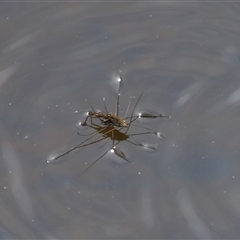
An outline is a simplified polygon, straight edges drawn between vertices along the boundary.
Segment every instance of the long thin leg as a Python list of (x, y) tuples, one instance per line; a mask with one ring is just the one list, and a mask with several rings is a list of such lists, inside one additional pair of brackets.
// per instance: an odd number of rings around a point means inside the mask
[[(77, 148), (84, 147), (82, 146), (87, 146), (93, 143), (98, 142), (98, 139), (93, 142), (87, 144), (81, 145), (84, 143), (89, 140), (93, 137), (98, 133), (100, 133), (106, 129), (107, 127), (104, 128), (99, 131), (96, 131), (96, 132), (92, 134), (93, 135), (81, 143), (73, 149), (71, 149), (72, 151), (76, 149)], [(114, 148), (114, 146), (115, 146), (121, 141), (118, 141), (115, 145), (114, 142), (114, 132), (115, 128), (111, 129), (105, 133), (104, 133), (105, 135), (111, 133), (112, 131), (112, 140), (113, 140), (112, 144), (112, 148)], [(139, 117), (135, 117), (130, 123), (131, 123), (137, 119)], [(117, 131), (120, 131), (124, 128), (122, 127)], [(92, 123), (92, 125), (97, 126), (99, 125)], [(145, 134), (149, 133), (151, 132), (148, 132)], [(68, 152), (66, 154), (70, 152), (68, 150)], [(90, 125), (85, 124), (88, 126)], [(59, 155), (58, 159), (60, 157)], [(144, 134), (143, 132), (142, 134)]]
[(91, 167), (103, 157), (107, 154), (109, 150), (111, 150), (111, 148), (110, 148), (108, 149), (106, 150), (108, 151), (106, 151), (98, 158), (93, 162), (81, 173), (79, 177), (80, 177)]
[[(55, 160), (59, 159), (59, 158), (64, 156), (69, 153), (75, 150), (76, 149), (86, 146), (90, 145), (91, 144), (102, 140), (106, 138), (101, 138), (103, 139), (99, 140), (98, 139), (93, 142), (85, 144), (83, 143), (85, 143), (99, 133), (100, 133), (106, 129), (107, 127), (99, 131), (96, 131), (93, 135), (86, 139), (76, 146), (67, 151), (60, 155), (56, 157), (49, 161), (49, 162)], [(107, 134), (114, 130), (115, 129), (112, 129), (108, 131), (104, 134)]]
[[(91, 124), (92, 122), (92, 118), (93, 117), (89, 116), (89, 114), (88, 114), (85, 120), (85, 121), (80, 125), (85, 126), (87, 121), (89, 117), (91, 118)], [(92, 110), (94, 114), (95, 112), (96, 114), (96, 111), (88, 102), (88, 104)]]
[(81, 173), (79, 177), (80, 177), (91, 167), (102, 158), (108, 153), (108, 151), (112, 149), (116, 155), (120, 157), (126, 161), (130, 163), (132, 162), (128, 160), (125, 156), (126, 155), (123, 155), (117, 152), (116, 148), (115, 148), (118, 144), (120, 141), (121, 140), (117, 141), (117, 143), (115, 143), (112, 147), (107, 149), (107, 151), (106, 151), (98, 158), (92, 163)]
[(112, 149), (114, 145), (114, 131), (112, 131)]
[(138, 116), (134, 117), (128, 124), (128, 127), (127, 130), (123, 133), (126, 134), (132, 122), (133, 122), (138, 119)]
[[(149, 134), (156, 134), (153, 132), (144, 132), (142, 133), (130, 134), (127, 136), (135, 136)], [(159, 136), (162, 138), (166, 138), (160, 134)]]
[(105, 143), (98, 147), (98, 149), (99, 149), (105, 146), (108, 142), (108, 139)]
[(109, 149), (105, 152), (103, 153), (105, 154), (103, 154), (97, 159), (92, 163), (81, 173), (79, 177), (80, 177), (92, 166), (103, 157), (105, 156), (110, 149)]
[(153, 134), (158, 134), (158, 133), (147, 127), (144, 127), (139, 125), (133, 124), (130, 125), (137, 127), (151, 131)]
[[(85, 146), (87, 146), (95, 142), (88, 143), (84, 145), (82, 144), (86, 142), (99, 133), (102, 133), (105, 129), (106, 131), (107, 127), (104, 128), (99, 131), (96, 131), (93, 135), (82, 142), (77, 146), (76, 147), (75, 149), (78, 148)], [(111, 129), (105, 133), (104, 134), (106, 135), (110, 133), (114, 130), (114, 129), (115, 128)], [(105, 136), (104, 138), (106, 138)], [(95, 141), (97, 141), (96, 139)]]
[(126, 111), (126, 112), (124, 116), (124, 118), (125, 120), (130, 106), (130, 100), (127, 108)]
[(80, 124), (83, 126), (85, 126), (87, 121), (89, 117), (89, 116), (88, 114), (84, 122)]
[(139, 118), (138, 117), (137, 115), (136, 117), (132, 118), (132, 120), (127, 124), (130, 124)]
[[(133, 109), (130, 120), (130, 123), (134, 121), (132, 121), (134, 112), (135, 111), (136, 107), (138, 104), (143, 94), (143, 92), (142, 92), (137, 101)], [(125, 133), (127, 133), (127, 132), (129, 129), (131, 124), (128, 124), (128, 125), (127, 129)], [(138, 116), (133, 120), (135, 121), (138, 117)]]
[(143, 113), (138, 116), (141, 118), (160, 118), (163, 117), (161, 118), (167, 117), (165, 118), (170, 118), (170, 116), (162, 115), (163, 114), (155, 115), (154, 115), (146, 113)]
[(122, 78), (121, 77), (121, 70), (119, 73), (118, 83), (119, 81), (119, 86), (117, 96), (116, 104), (115, 111), (115, 115), (118, 116), (119, 110), (119, 105), (120, 91)]
[[(158, 132), (156, 132), (149, 128), (145, 127), (135, 124), (130, 124), (133, 126), (134, 126), (144, 129), (151, 131), (153, 132), (151, 133), (158, 134)], [(147, 115), (145, 116), (144, 114), (144, 117), (141, 116), (141, 118), (150, 118), (164, 117), (171, 118), (168, 116), (163, 116), (160, 114), (159, 116)], [(131, 123), (137, 119), (140, 118), (139, 116), (133, 116), (133, 121), (130, 121), (130, 123)], [(125, 119), (127, 119), (126, 117)]]
[(49, 163), (52, 161), (56, 160), (62, 157), (75, 150), (79, 148), (81, 148), (92, 144), (95, 143), (99, 142), (107, 138), (104, 138), (106, 137), (102, 138), (87, 144), (79, 145), (75, 147), (74, 147), (60, 155), (56, 157), (51, 160), (48, 160)]
[(90, 136), (94, 134), (95, 133), (97, 132), (95, 130), (94, 132), (87, 134), (82, 134), (79, 132), (76, 133), (80, 136)]
[[(137, 115), (139, 116), (134, 116), (132, 117), (146, 118), (162, 118), (160, 117), (165, 118), (172, 118), (170, 116), (166, 116), (161, 114), (157, 115), (153, 115), (146, 113), (142, 113), (142, 114)], [(124, 119), (126, 120), (127, 119), (132, 118), (130, 117), (125, 117)]]
[(105, 98), (103, 98), (104, 106), (106, 113), (108, 113), (107, 107), (106, 104)]

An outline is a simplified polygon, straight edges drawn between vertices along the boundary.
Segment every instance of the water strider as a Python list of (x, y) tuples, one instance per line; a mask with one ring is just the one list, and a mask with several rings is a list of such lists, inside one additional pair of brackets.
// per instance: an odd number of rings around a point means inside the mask
[[(85, 120), (81, 125), (83, 126), (87, 126), (93, 129), (95, 131), (92, 133), (87, 135), (88, 137), (76, 146), (61, 154), (47, 161), (49, 163), (62, 157), (75, 150), (100, 142), (104, 140), (111, 140), (112, 142), (111, 147), (106, 150), (102, 155), (93, 162), (82, 172), (80, 176), (81, 176), (94, 164), (107, 154), (111, 150), (119, 157), (123, 159), (128, 162), (131, 162), (126, 158), (125, 154), (116, 147), (121, 141), (126, 141), (134, 145), (151, 149), (155, 149), (154, 146), (148, 146), (138, 142), (134, 138), (134, 136), (146, 134), (155, 134), (161, 137), (161, 134), (154, 131), (147, 127), (140, 126), (133, 123), (135, 121), (139, 118), (159, 118), (163, 117), (169, 118), (169, 116), (165, 116), (161, 114), (157, 115), (153, 115), (146, 113), (142, 113), (134, 117), (134, 112), (143, 94), (143, 91), (138, 98), (131, 113), (130, 117), (123, 117), (123, 118), (119, 116), (119, 109), (120, 95), (121, 85), (122, 79), (120, 74), (118, 80), (119, 84), (117, 96), (115, 109), (115, 113), (108, 112), (105, 102), (104, 103), (105, 111), (97, 111), (91, 106), (92, 111), (89, 111)], [(148, 131), (138, 133), (128, 134), (130, 126), (135, 126), (146, 130)], [(93, 119), (99, 119), (101, 124), (105, 126), (100, 126), (93, 122)], [(130, 104), (129, 104), (125, 115), (127, 114)], [(106, 141), (101, 147), (105, 145), (109, 141)], [(83, 134), (79, 133), (77, 133), (81, 136), (85, 136)], [(88, 123), (89, 121), (90, 118), (90, 123)], [(132, 140), (129, 139), (132, 138)]]
[[(103, 111), (97, 112), (91, 107), (93, 111), (89, 111), (85, 120), (82, 124), (84, 127), (88, 119), (89, 118), (96, 118), (100, 119), (101, 123), (102, 124), (107, 126), (116, 127), (127, 127), (130, 125), (124, 119), (118, 116), (119, 108), (120, 93), (122, 78), (121, 80), (121, 76), (120, 75), (118, 79), (119, 85), (116, 103), (115, 112), (114, 114), (110, 113), (108, 113), (105, 103), (105, 101), (104, 100), (104, 104), (106, 112), (101, 112)], [(141, 97), (143, 93), (142, 93), (139, 98), (135, 106), (136, 107), (137, 104)], [(135, 110), (135, 108), (133, 109)]]

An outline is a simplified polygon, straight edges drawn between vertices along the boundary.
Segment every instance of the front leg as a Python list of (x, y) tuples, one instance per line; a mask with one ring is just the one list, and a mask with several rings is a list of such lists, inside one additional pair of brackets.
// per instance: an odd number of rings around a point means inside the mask
[(83, 126), (85, 126), (87, 121), (89, 117), (89, 116), (88, 114), (84, 122), (80, 124)]

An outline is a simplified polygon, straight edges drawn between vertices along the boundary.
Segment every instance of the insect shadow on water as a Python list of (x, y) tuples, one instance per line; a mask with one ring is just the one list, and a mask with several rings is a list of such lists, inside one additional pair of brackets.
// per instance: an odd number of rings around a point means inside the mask
[[(97, 111), (91, 106), (91, 111), (87, 112), (87, 116), (85, 121), (80, 125), (87, 126), (95, 131), (89, 134), (82, 134), (78, 132), (78, 135), (88, 137), (76, 146), (61, 154), (55, 157), (48, 160), (47, 162), (51, 163), (77, 149), (83, 148), (102, 141), (107, 140), (103, 145), (98, 148), (102, 148), (110, 139), (112, 142), (111, 147), (106, 150), (103, 154), (90, 164), (80, 175), (81, 176), (91, 167), (102, 158), (111, 150), (115, 155), (130, 163), (132, 162), (127, 158), (123, 152), (116, 147), (121, 141), (125, 141), (133, 145), (150, 149), (155, 150), (156, 148), (151, 145), (146, 145), (139, 142), (133, 137), (146, 134), (154, 134), (163, 138), (164, 138), (161, 134), (150, 129), (150, 128), (137, 125), (134, 122), (139, 118), (169, 118), (169, 116), (165, 116), (161, 114), (155, 115), (144, 113), (134, 115), (135, 110), (143, 94), (143, 91), (138, 98), (129, 117), (126, 117), (128, 111), (130, 106), (130, 102), (129, 102), (124, 119), (119, 116), (120, 96), (121, 85), (122, 79), (120, 73), (118, 80), (119, 84), (117, 96), (115, 109), (115, 113), (108, 112), (105, 101), (104, 100), (104, 105), (105, 111)], [(144, 132), (136, 133), (129, 134), (128, 132), (131, 126), (138, 127), (145, 130)], [(93, 122), (93, 119), (99, 119), (101, 126)]]

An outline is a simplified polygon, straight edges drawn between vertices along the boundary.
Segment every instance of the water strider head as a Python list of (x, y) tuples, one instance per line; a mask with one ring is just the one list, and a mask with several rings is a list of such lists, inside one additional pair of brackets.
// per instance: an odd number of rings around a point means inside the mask
[(108, 118), (109, 113), (108, 115), (107, 113), (100, 111), (90, 111), (88, 112), (87, 113), (88, 118), (89, 117), (93, 117), (94, 119), (94, 117), (97, 118)]

